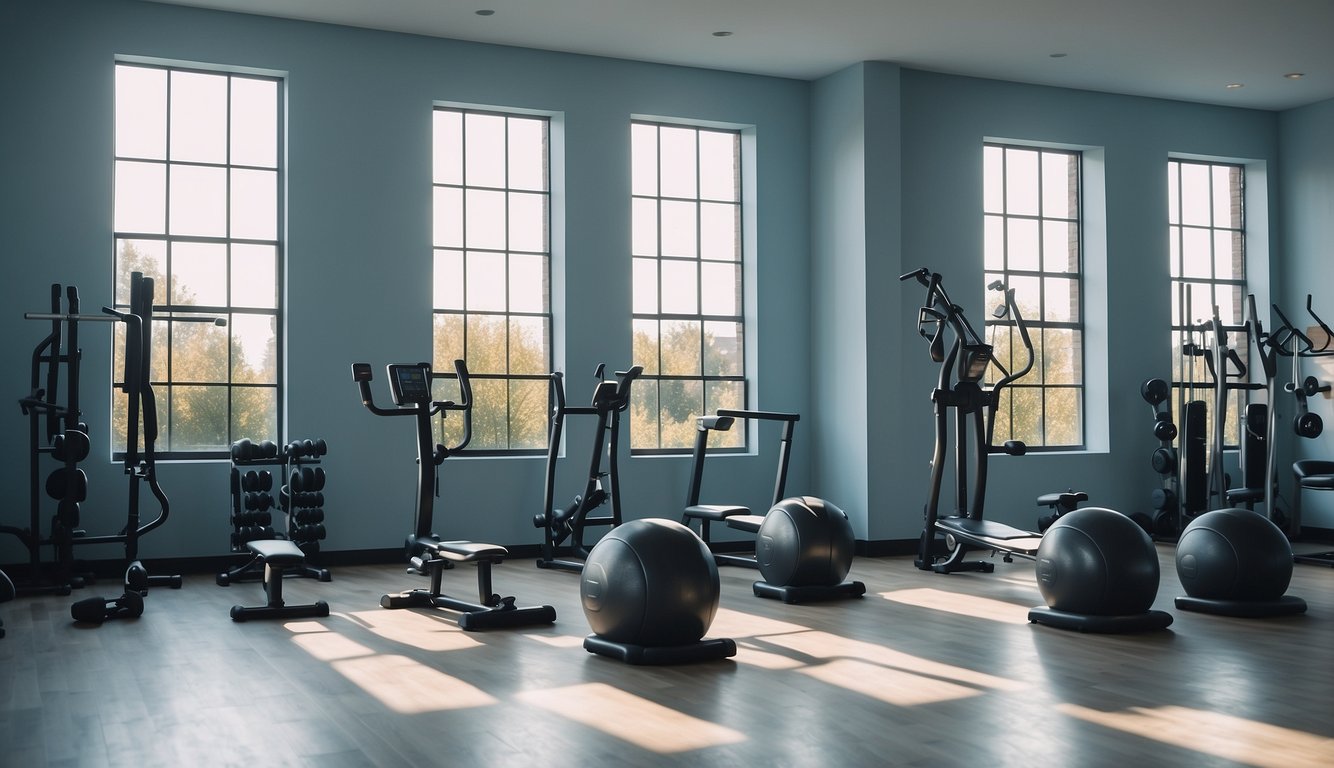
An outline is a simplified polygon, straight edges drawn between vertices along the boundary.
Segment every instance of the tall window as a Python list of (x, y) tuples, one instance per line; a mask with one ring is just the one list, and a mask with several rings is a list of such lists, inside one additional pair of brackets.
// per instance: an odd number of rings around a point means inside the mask
[[(1079, 152), (992, 144), (984, 146), (984, 179), (985, 283), (999, 280), (1016, 291), (1016, 301), (1029, 328), (1035, 353), (1032, 371), (1004, 390), (996, 422), (995, 440), (1017, 439), (1037, 448), (1078, 448), (1084, 445), (1084, 378), (1081, 252), (1081, 156)], [(988, 314), (985, 329), (993, 336), (998, 360), (1012, 371), (1023, 367), (1027, 355), (1009, 318), (997, 319)], [(988, 301), (999, 294), (987, 292)]]
[[(278, 440), (281, 404), (280, 337), (282, 255), (283, 82), (278, 78), (125, 63), (116, 64), (114, 166), (115, 303), (129, 306), (129, 274), (137, 271), (155, 279), (155, 312), (152, 378), (158, 400), (159, 450), (164, 456), (222, 457), (231, 441), (242, 438)], [(124, 450), (126, 429), (124, 409), (117, 404), (112, 431), (115, 450)], [(229, 321), (225, 328), (202, 322), (173, 322), (188, 316), (223, 316)], [(122, 384), (123, 362), (118, 341), (114, 382)]]
[(452, 374), (454, 359), (467, 360), (474, 394), (472, 448), (484, 451), (535, 452), (546, 448), (551, 358), (550, 257), (549, 120), (544, 117), (437, 107), (433, 113), (434, 276), (434, 332), (433, 367), (439, 379)]
[[(694, 443), (695, 417), (724, 408), (745, 407), (744, 328), (742, 299), (740, 134), (736, 131), (636, 122), (632, 124), (632, 190), (633, 344), (634, 363), (644, 367), (644, 375), (633, 391), (631, 434), (633, 451), (641, 453), (688, 451)], [(743, 445), (742, 429), (723, 433), (727, 445)]]
[[(1182, 355), (1183, 349), (1203, 351), (1210, 347), (1209, 334), (1189, 329), (1211, 319), (1216, 306), (1222, 325), (1241, 326), (1245, 321), (1246, 272), (1245, 268), (1244, 169), (1241, 165), (1177, 160), (1168, 162), (1169, 224), (1169, 252), (1171, 261), (1173, 382), (1186, 389), (1186, 399), (1212, 401), (1212, 378), (1202, 354)], [(1243, 393), (1230, 389), (1226, 408), (1224, 443), (1233, 447), (1239, 443), (1239, 403)], [(1229, 342), (1245, 365), (1249, 359), (1249, 340), (1231, 333)]]

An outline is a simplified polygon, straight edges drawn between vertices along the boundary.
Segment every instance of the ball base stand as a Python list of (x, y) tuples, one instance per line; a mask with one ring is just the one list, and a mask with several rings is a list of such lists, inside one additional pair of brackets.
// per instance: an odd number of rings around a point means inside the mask
[(585, 638), (583, 645), (588, 652), (612, 658), (632, 665), (661, 666), (715, 661), (736, 656), (736, 643), (730, 638), (704, 638), (697, 642), (683, 645), (651, 647), (627, 643), (615, 642), (596, 635), (590, 635)]
[(1209, 599), (1186, 596), (1175, 597), (1175, 606), (1180, 610), (1242, 618), (1263, 618), (1304, 614), (1307, 608), (1306, 602), (1300, 598), (1286, 595), (1274, 600), (1258, 601), (1248, 601)]
[(1043, 606), (1034, 608), (1029, 611), (1028, 618), (1031, 623), (1037, 623), (1056, 628), (1096, 634), (1118, 634), (1162, 630), (1173, 624), (1173, 617), (1165, 611), (1151, 610), (1144, 613), (1124, 615), (1097, 615), (1081, 614), (1062, 611)]
[(828, 601), (847, 598), (859, 598), (867, 592), (864, 583), (857, 581), (849, 581), (834, 585), (808, 586), (780, 586), (761, 581), (753, 582), (753, 592), (758, 597), (776, 599), (788, 604)]

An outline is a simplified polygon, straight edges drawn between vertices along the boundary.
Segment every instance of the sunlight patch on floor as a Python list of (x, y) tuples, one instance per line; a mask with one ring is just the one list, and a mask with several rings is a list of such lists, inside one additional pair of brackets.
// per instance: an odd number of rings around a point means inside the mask
[(766, 635), (807, 631), (809, 627), (793, 623), (768, 618), (731, 609), (719, 607), (708, 633), (710, 637), (755, 637)]
[(811, 631), (763, 638), (764, 642), (786, 648), (819, 659), (852, 659), (892, 668), (981, 688), (1009, 691), (1020, 690), (1026, 686), (1021, 682), (935, 661), (899, 651), (878, 644), (846, 638), (823, 631)]
[(827, 663), (803, 668), (800, 672), (822, 681), (896, 706), (909, 707), (959, 699), (980, 695), (983, 691), (979, 688), (966, 686), (898, 669), (889, 668), (853, 659), (837, 659)]
[(563, 648), (581, 648), (583, 643), (583, 636), (565, 635), (547, 635), (529, 634), (524, 636), (552, 647)]
[(313, 657), (322, 661), (330, 661), (374, 654), (374, 650), (334, 632), (298, 633), (291, 640)]
[(1259, 768), (1292, 768), (1329, 766), (1334, 758), (1334, 740), (1306, 732), (1210, 711), (1178, 706), (1136, 707), (1125, 711), (1107, 712), (1067, 703), (1057, 705), (1058, 712), (1089, 722), (1234, 762)]
[(671, 754), (746, 741), (746, 736), (740, 732), (677, 711), (603, 683), (590, 683), (560, 688), (519, 693), (518, 699), (653, 752), (661, 754)]
[(401, 655), (384, 654), (333, 661), (331, 667), (396, 713), (409, 714), (484, 706), (497, 703), (496, 699), (475, 686)]
[(387, 640), (427, 651), (446, 651), (477, 647), (483, 644), (452, 622), (445, 621), (438, 617), (407, 610), (382, 610), (355, 612), (348, 615), (371, 632)]
[(1005, 601), (958, 593), (932, 588), (913, 588), (880, 593), (880, 597), (894, 602), (971, 617), (1012, 624), (1029, 624), (1028, 615), (1030, 607), (1016, 605)]

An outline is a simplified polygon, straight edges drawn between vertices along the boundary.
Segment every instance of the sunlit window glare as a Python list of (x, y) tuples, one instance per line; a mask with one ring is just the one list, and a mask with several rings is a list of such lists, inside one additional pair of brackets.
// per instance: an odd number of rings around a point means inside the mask
[[(646, 372), (632, 393), (631, 444), (635, 451), (679, 451), (693, 446), (695, 417), (722, 408), (745, 408), (744, 334), (741, 250), (741, 132), (635, 121), (631, 126), (631, 246), (634, 361)], [(744, 444), (745, 429), (713, 433), (714, 447), (738, 447)]]
[[(433, 369), (439, 373), (453, 372), (453, 359), (466, 359), (473, 380), (472, 451), (536, 451), (546, 447), (548, 410), (547, 379), (551, 367), (549, 121), (546, 117), (439, 107), (433, 110)], [(438, 440), (451, 443), (459, 437), (461, 422), (446, 422)]]
[[(281, 259), (281, 82), (278, 78), (123, 63), (116, 64), (114, 201), (116, 304), (127, 307), (129, 274), (139, 271), (154, 280), (160, 328), (155, 330), (154, 385), (159, 388), (159, 452), (164, 456), (224, 451), (235, 439), (278, 440), (278, 347)], [(225, 328), (201, 323), (169, 322), (183, 308), (229, 320)], [(126, 416), (116, 409), (110, 432), (115, 450), (124, 450)], [(124, 366), (114, 360), (117, 380)]]

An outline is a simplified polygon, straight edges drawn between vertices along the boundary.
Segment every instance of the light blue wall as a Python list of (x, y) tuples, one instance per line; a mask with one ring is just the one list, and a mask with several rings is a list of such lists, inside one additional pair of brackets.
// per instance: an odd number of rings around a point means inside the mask
[[(1306, 295), (1312, 293), (1314, 310), (1328, 323), (1334, 322), (1334, 236), (1334, 116), (1334, 99), (1281, 114), (1280, 123), (1283, 155), (1280, 167), (1282, 207), (1285, 213), (1283, 229), (1287, 259), (1278, 282), (1286, 315), (1304, 328), (1313, 324), (1304, 314)], [(1327, 429), (1315, 440), (1289, 438), (1299, 458), (1334, 459), (1334, 412), (1328, 394), (1310, 400), (1310, 410), (1321, 416)], [(1310, 492), (1303, 497), (1303, 525), (1334, 530), (1334, 493)], [(1302, 375), (1314, 375), (1324, 383), (1334, 382), (1334, 357), (1306, 363)], [(1283, 492), (1291, 494), (1291, 478), (1281, 473)], [(1285, 434), (1290, 434), (1286, 420), (1279, 423)]]
[[(412, 362), (430, 355), (430, 110), (437, 100), (557, 112), (556, 153), (563, 153), (565, 180), (555, 246), (566, 293), (556, 325), (572, 402), (586, 401), (595, 365), (629, 366), (629, 119), (637, 114), (754, 126), (756, 153), (754, 250), (759, 264), (750, 263), (757, 365), (752, 406), (809, 413), (808, 168), (808, 86), (802, 82), (533, 51), (119, 0), (7, 0), (0, 11), (0, 233), (7, 278), (0, 282), (0, 303), (7, 308), (0, 358), (9, 361), (0, 385), (16, 399), (28, 392), (27, 359), (44, 329), (20, 319), (23, 311), (43, 310), (50, 282), (76, 283), (90, 308), (110, 302), (111, 269), (113, 62), (118, 54), (285, 72), (289, 121), (287, 280), (287, 436), (328, 439), (328, 550), (396, 548), (411, 525), (415, 441), (403, 420), (375, 418), (362, 409), (348, 370), (351, 361)], [(542, 459), (451, 459), (445, 469), (436, 529), (449, 536), (518, 544), (541, 541), (531, 522), (542, 500)], [(173, 503), (172, 521), (142, 542), (145, 557), (218, 555), (228, 551), (227, 463), (161, 464), (158, 474)], [(87, 465), (93, 494), (82, 515), (90, 534), (117, 531), (124, 521), (125, 481), (106, 450), (109, 343), (93, 329), (84, 340), (85, 418), (93, 426), (95, 451)], [(680, 457), (622, 461), (626, 517), (677, 516), (686, 491), (688, 461)], [(776, 447), (769, 442), (759, 457), (722, 458), (711, 493), (761, 505), (770, 495)], [(14, 491), (0, 522), (26, 525), (27, 436), (17, 407), (0, 442), (0, 483)], [(580, 489), (590, 430), (576, 424), (562, 468), (562, 496)], [(790, 488), (810, 489), (808, 446), (798, 441)], [(7, 536), (0, 540), (0, 563), (22, 559)], [(116, 548), (104, 548), (83, 556), (116, 558)]]
[[(868, 498), (878, 538), (912, 538), (920, 528), (932, 438), (929, 397), (936, 371), (915, 331), (915, 312), (923, 297), (916, 283), (897, 285), (889, 275), (925, 265), (943, 274), (952, 295), (980, 323), (984, 304), (982, 279), (981, 152), (984, 139), (1004, 139), (1096, 148), (1106, 189), (1102, 210), (1087, 211), (1105, 233), (1104, 253), (1090, 258), (1092, 295), (1087, 306), (1091, 353), (1107, 355), (1090, 366), (1091, 397), (1102, 386), (1108, 418), (1090, 419), (1095, 451), (993, 458), (988, 516), (1017, 525), (1032, 525), (1037, 494), (1072, 487), (1088, 491), (1097, 504), (1125, 510), (1148, 510), (1148, 494), (1158, 481), (1149, 466), (1151, 419), (1137, 391), (1146, 378), (1169, 375), (1170, 355), (1165, 335), (1170, 319), (1166, 225), (1166, 161), (1173, 152), (1261, 161), (1273, 167), (1278, 160), (1277, 117), (1273, 113), (1205, 106), (944, 75), (904, 69), (888, 100), (900, 104), (900, 127), (885, 138), (902, 146), (901, 261), (885, 267), (878, 284), (866, 286), (880, 306), (897, 310), (867, 327), (873, 354), (888, 354), (887, 370), (901, 369), (902, 386), (881, 391), (873, 381), (872, 396), (892, 399), (899, 415), (896, 429), (890, 419), (869, 426), (867, 457), (884, 457), (866, 470), (887, 489)], [(868, 245), (867, 263), (894, 250)], [(817, 334), (815, 348), (835, 339)], [(1092, 195), (1085, 205), (1099, 208), (1098, 195)], [(1272, 242), (1251, 249), (1268, 253)], [(1263, 272), (1267, 265), (1253, 262), (1252, 269)]]

